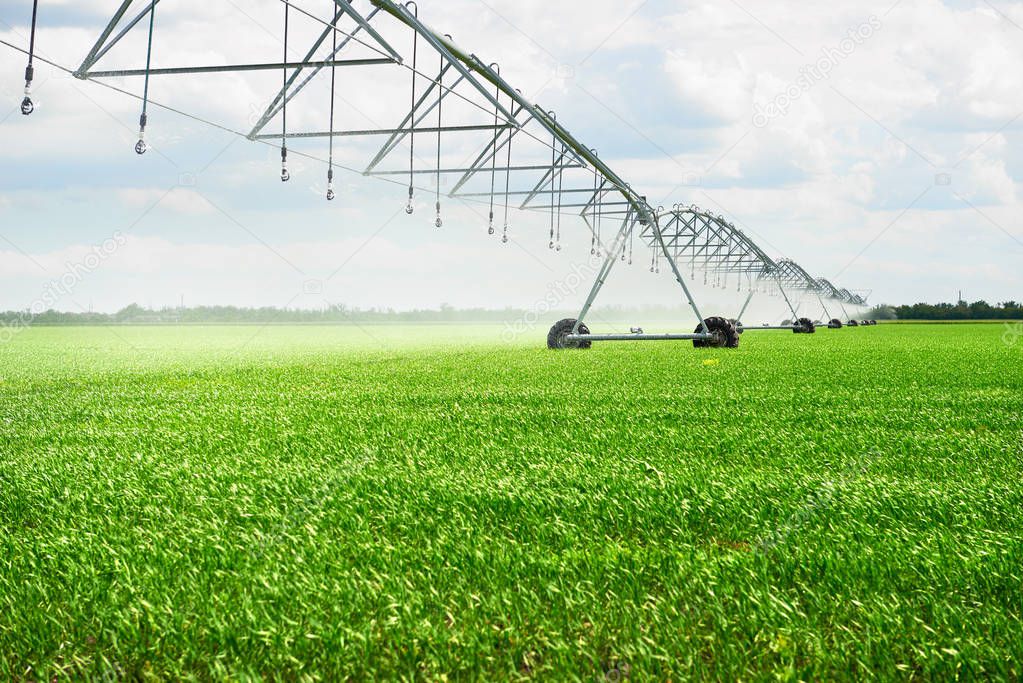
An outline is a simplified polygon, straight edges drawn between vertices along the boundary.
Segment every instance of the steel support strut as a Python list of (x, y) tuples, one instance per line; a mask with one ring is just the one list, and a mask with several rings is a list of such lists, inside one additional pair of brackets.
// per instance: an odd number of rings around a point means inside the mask
[[(298, 67), (289, 77), (286, 83), (278, 92), (248, 135), (251, 140), (276, 116), (280, 109), (296, 96), (310, 81), (319, 71), (323, 67), (317, 67), (312, 74), (297, 87), (293, 87), (304, 68)], [(337, 30), (337, 23), (343, 15), (343, 10), (339, 8), (333, 15), (331, 24), (324, 28), (304, 57), (302, 61), (307, 62), (313, 59), (317, 51), (329, 36)], [(330, 59), (334, 60), (339, 52), (346, 47), (363, 28), (360, 23), (338, 46), (330, 55)], [(374, 10), (364, 22), (368, 23), (378, 11)]]
[(651, 222), (655, 238), (671, 267), (677, 282), (681, 286), (689, 304), (696, 316), (702, 329), (704, 334), (711, 334), (706, 322), (694, 300), (690, 290), (686, 283), (682, 274), (679, 269), (676, 261), (670, 252), (661, 232), (658, 221), (659, 217), (647, 215), (647, 219)]
[(741, 309), (736, 318), (736, 320), (741, 321), (746, 311), (754, 296), (754, 292), (750, 291)]
[(598, 294), (602, 288), (615, 263), (618, 259), (618, 248), (624, 244), (629, 232), (632, 228), (628, 217), (623, 221), (611, 248), (606, 251), (606, 255), (588, 296), (577, 318), (572, 330), (573, 335), (577, 334), (580, 326), (583, 322)]
[[(336, 5), (344, 12), (354, 19), (358, 25), (362, 27), (373, 37), (375, 41), (389, 53), (393, 59), (399, 63), (403, 63), (403, 58), (375, 29), (370, 23), (368, 19), (363, 17), (359, 12), (355, 10), (347, 0), (334, 0)], [(331, 30), (334, 30), (332, 25)], [(337, 21), (335, 18), (335, 25)]]
[(366, 59), (338, 60), (294, 62), (222, 65), (144, 69), (131, 69), (90, 72), (86, 75), (90, 78), (109, 78), (120, 77), (173, 75), (262, 71), (277, 71), (283, 69), (292, 69), (308, 67), (331, 67), (370, 66), (395, 63), (390, 58), (368, 58)]
[(793, 307), (793, 306), (782, 284), (780, 276), (776, 276), (777, 283), (780, 291), (784, 299), (792, 314), (794, 323), (798, 316), (797, 309)]
[[(421, 95), (411, 110), (397, 127), (397, 132), (393, 133), (367, 167), (364, 173), (369, 174), (395, 149), (396, 149), (407, 136), (440, 105), (441, 101), (457, 87), (464, 78), (460, 76), (451, 86), (442, 86), (443, 77), (452, 66), (445, 62), (436, 80), (431, 79), (430, 84)], [(420, 108), (430, 99), (433, 92), (440, 87), (440, 92), (437, 98), (431, 101), (425, 111), (420, 112)]]
[(829, 322), (832, 318), (832, 317), (822, 297), (817, 292), (817, 297), (821, 305), (826, 318)]
[(133, 19), (111, 40), (96, 54), (92, 58), (93, 65), (101, 59), (133, 28), (144, 18), (150, 13), (161, 0), (152, 0), (146, 8)]
[(123, 0), (117, 11), (79, 67), (73, 74), (79, 78), (85, 78), (88, 70), (96, 62), (98, 52), (103, 48), (105, 43), (134, 0)]

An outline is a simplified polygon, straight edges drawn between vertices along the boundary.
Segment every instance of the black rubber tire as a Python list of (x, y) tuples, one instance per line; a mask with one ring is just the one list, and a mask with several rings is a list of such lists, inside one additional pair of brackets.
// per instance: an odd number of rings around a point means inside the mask
[(790, 326), (794, 324), (792, 320), (787, 319), (782, 322), (782, 326), (785, 327)]
[(870, 320), (869, 322), (870, 326), (875, 326), (878, 324), (876, 320)]
[(861, 326), (869, 326), (869, 321), (865, 320), (863, 320), (859, 322)]
[(814, 322), (807, 318), (800, 318), (795, 324), (793, 332), (797, 334), (814, 334), (816, 331), (816, 326)]
[(828, 329), (842, 329), (843, 323), (838, 319), (836, 318), (831, 320), (828, 324)]
[[(593, 346), (591, 341), (571, 342), (566, 341), (565, 337), (571, 333), (576, 324), (576, 319), (564, 319), (559, 321), (550, 329), (547, 340), (548, 348), (554, 350), (577, 349), (589, 349)], [(578, 333), (583, 334), (589, 334), (590, 331), (585, 324), (579, 324)]]
[[(711, 317), (704, 320), (708, 330), (717, 337), (713, 340), (693, 340), (694, 348), (738, 348), (740, 339), (739, 334), (734, 324), (729, 320), (722, 317)], [(698, 325), (693, 333), (703, 333), (703, 325)]]
[(734, 319), (729, 319), (729, 322), (731, 322), (740, 336), (744, 333), (744, 326), (742, 322), (738, 320)]
[(859, 326), (859, 322), (855, 320), (849, 320), (847, 324), (848, 327), (857, 327)]

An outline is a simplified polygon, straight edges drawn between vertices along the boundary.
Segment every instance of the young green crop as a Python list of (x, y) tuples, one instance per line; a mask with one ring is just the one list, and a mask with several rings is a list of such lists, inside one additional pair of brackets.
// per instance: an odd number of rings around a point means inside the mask
[(537, 338), (502, 344), (498, 328), (382, 327), (39, 328), (22, 332), (0, 350), (0, 679), (100, 678), (241, 679), (262, 677), (307, 680), (422, 678), (688, 679), (1021, 677), (1023, 656), (1023, 398), (1020, 348), (1003, 344), (1000, 325), (900, 326), (819, 331), (815, 336), (749, 331), (738, 350), (694, 350), (683, 344), (598, 344), (590, 352), (548, 352)]

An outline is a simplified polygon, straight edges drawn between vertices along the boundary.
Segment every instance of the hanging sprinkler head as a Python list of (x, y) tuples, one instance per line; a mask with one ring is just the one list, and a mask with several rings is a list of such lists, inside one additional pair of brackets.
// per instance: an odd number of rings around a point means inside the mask
[(33, 79), (34, 69), (32, 65), (26, 66), (25, 81), (24, 98), (21, 103), (21, 111), (23, 115), (30, 115), (34, 110), (34, 104), (31, 98), (31, 84)]
[(488, 234), (491, 235), (495, 234), (494, 219), (494, 212), (491, 210), (489, 213)]
[(336, 197), (333, 187), (333, 175), (334, 177), (333, 169), (329, 169), (327, 176), (328, 180), (326, 197), (328, 201), (333, 201)]
[(145, 112), (143, 112), (140, 117), (140, 122), (139, 137), (135, 147), (135, 151), (138, 155), (142, 155), (146, 153), (148, 147), (144, 139), (145, 130), (147, 121), (147, 116)]
[(287, 150), (286, 146), (282, 146), (281, 151), (282, 166), (281, 177), (281, 182), (288, 182), (290, 179), (290, 174), (287, 168)]
[(414, 188), (410, 184), (408, 195), (408, 200), (405, 209), (406, 214), (411, 215), (414, 213), (414, 205), (413, 201), (414, 193)]
[(507, 244), (509, 240), (508, 233), (509, 226), (506, 222), (503, 227), (503, 231), (502, 242), (503, 244)]
[(435, 224), (436, 228), (443, 228), (443, 222), (441, 216), (441, 207), (440, 202), (436, 202), (436, 217)]

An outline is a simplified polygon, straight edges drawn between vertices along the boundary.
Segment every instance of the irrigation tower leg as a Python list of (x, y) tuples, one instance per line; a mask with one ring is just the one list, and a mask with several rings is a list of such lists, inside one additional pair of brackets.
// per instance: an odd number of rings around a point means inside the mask
[(822, 297), (817, 293), (817, 297), (820, 303), (825, 314), (826, 320), (831, 320), (832, 317)]
[(780, 278), (778, 278), (777, 283), (780, 291), (793, 316), (793, 323), (798, 319), (798, 313), (796, 308), (792, 304), (789, 298), (782, 285)]
[(700, 326), (704, 334), (711, 334), (705, 319), (701, 313), (681, 272), (675, 259), (670, 252), (665, 241), (664, 241), (657, 217), (651, 217), (654, 235), (666, 259), (670, 265), (674, 274), (676, 280), (683, 290), (689, 304), (696, 316)]
[(744, 314), (752, 300), (754, 293), (753, 291), (750, 291), (748, 296), (739, 313), (735, 319), (741, 322)]
[(631, 214), (624, 220), (611, 248), (606, 250), (605, 258), (583, 306), (572, 330), (572, 334), (578, 334), (579, 327), (583, 322), (618, 258), (618, 251), (624, 243), (629, 231), (632, 227), (630, 222)]

